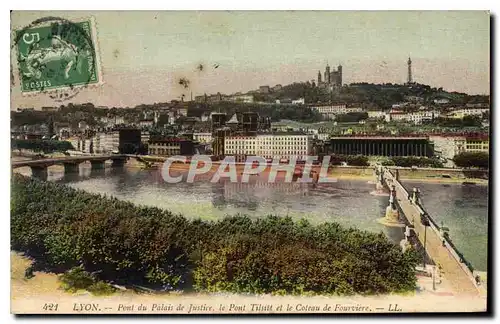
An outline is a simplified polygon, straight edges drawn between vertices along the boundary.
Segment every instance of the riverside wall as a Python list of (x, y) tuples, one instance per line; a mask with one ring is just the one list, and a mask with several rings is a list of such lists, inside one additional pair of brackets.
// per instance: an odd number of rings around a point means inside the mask
[(447, 179), (445, 178), (458, 179), (483, 179), (487, 180), (489, 176), (489, 170), (473, 170), (454, 168), (419, 168), (397, 167), (389, 167), (387, 168), (395, 172), (398, 169), (400, 179), (411, 179), (440, 178)]

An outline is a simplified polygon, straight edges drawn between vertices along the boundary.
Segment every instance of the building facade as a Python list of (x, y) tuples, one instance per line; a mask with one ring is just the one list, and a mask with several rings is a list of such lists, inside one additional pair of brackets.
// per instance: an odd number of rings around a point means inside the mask
[(202, 132), (204, 133), (193, 133), (193, 140), (198, 142), (207, 144), (212, 142), (212, 133), (206, 132)]
[(487, 134), (445, 134), (441, 135), (432, 135), (428, 137), (433, 144), (436, 156), (446, 160), (445, 165), (448, 166), (453, 166), (452, 160), (454, 156), (464, 152), (480, 152), (489, 153), (489, 139)]
[(300, 99), (292, 100), (292, 104), (296, 104), (297, 106), (297, 104), (304, 105), (305, 103), (305, 99), (303, 98), (298, 98)]
[(374, 136), (339, 136), (330, 138), (330, 143), (329, 153), (347, 155), (385, 156), (423, 156), (430, 157), (434, 155), (434, 153), (432, 145), (427, 137), (396, 137)]
[(113, 131), (109, 132), (97, 133), (94, 137), (94, 151), (97, 153), (110, 153), (114, 151), (118, 151), (119, 147), (119, 131)]
[(489, 139), (484, 137), (469, 137), (471, 138), (466, 138), (465, 143), (465, 151), (468, 152), (478, 152), (489, 153)]
[(438, 117), (439, 113), (432, 111), (427, 111), (409, 112), (409, 113), (397, 111), (391, 111), (385, 115), (385, 121), (388, 122), (394, 121), (399, 122), (407, 122), (412, 123), (416, 125), (422, 124), (424, 122), (432, 121), (433, 119)]
[(362, 108), (358, 107), (349, 107), (348, 108), (346, 104), (339, 104), (335, 105), (315, 105), (309, 107), (314, 110), (315, 110), (326, 118), (330, 119), (334, 119), (336, 115), (343, 114), (345, 114), (355, 112), (362, 112), (363, 110)]
[(450, 118), (462, 119), (466, 116), (477, 116), (481, 117), (483, 113), (488, 112), (489, 112), (490, 108), (460, 108), (462, 109), (457, 109), (452, 111), (447, 114), (447, 117)]
[(303, 134), (261, 134), (254, 136), (230, 136), (225, 139), (224, 151), (226, 156), (231, 155), (238, 157), (242, 160), (247, 156), (259, 156), (268, 159), (276, 158), (281, 159), (289, 159), (296, 156), (298, 160), (305, 160), (307, 156), (311, 154), (312, 148), (312, 136)]
[(386, 113), (384, 111), (380, 110), (369, 110), (367, 111), (368, 117), (369, 118), (377, 119), (381, 118), (385, 118)]
[(195, 154), (195, 150), (193, 141), (185, 139), (175, 138), (166, 138), (162, 139), (151, 139), (148, 146), (148, 155), (165, 156), (172, 156), (179, 155), (190, 156)]

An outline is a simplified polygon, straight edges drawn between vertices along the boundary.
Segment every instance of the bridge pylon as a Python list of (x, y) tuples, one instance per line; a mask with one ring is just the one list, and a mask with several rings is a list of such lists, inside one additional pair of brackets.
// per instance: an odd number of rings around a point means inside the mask
[(387, 207), (386, 208), (385, 217), (379, 219), (379, 222), (387, 226), (392, 227), (403, 227), (405, 226), (404, 222), (400, 216), (399, 210), (398, 209), (396, 205), (396, 190), (395, 185), (392, 185), (391, 188), (389, 198), (389, 203)]
[(48, 170), (46, 166), (40, 166), (36, 165), (38, 166), (32, 166), (30, 167), (32, 172), (32, 177), (42, 180), (46, 181), (48, 177)]
[(64, 167), (64, 170), (65, 174), (75, 173), (79, 173), (79, 163), (63, 163)]

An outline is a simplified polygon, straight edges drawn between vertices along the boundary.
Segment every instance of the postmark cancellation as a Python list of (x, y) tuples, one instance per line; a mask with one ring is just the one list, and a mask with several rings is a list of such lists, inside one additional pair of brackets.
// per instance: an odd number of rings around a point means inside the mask
[(53, 99), (68, 99), (74, 96), (82, 87), (97, 86), (103, 83), (101, 66), (100, 62), (95, 21), (92, 17), (73, 21), (55, 17), (45, 17), (37, 20), (23, 28), (15, 29), (13, 33), (13, 46), (15, 51), (19, 78), (19, 83), (13, 86), (20, 86), (20, 92), (24, 95), (34, 95), (47, 92)]

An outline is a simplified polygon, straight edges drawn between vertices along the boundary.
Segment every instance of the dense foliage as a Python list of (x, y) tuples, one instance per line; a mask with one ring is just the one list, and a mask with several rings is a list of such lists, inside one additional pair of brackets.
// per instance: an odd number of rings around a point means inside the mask
[(334, 293), (339, 294), (362, 293), (384, 293), (413, 290), (416, 286), (415, 268), (418, 258), (413, 248), (403, 253), (398, 246), (388, 241), (383, 233), (376, 234), (352, 228), (346, 229), (335, 223), (326, 223), (314, 226), (304, 220), (295, 223), (289, 218), (270, 216), (258, 219), (241, 216), (230, 217), (214, 222), (191, 220), (154, 207), (135, 206), (131, 203), (74, 189), (60, 184), (41, 181), (15, 174), (12, 181), (11, 215), (11, 244), (13, 249), (24, 252), (38, 260), (37, 264), (55, 271), (66, 271), (78, 266), (102, 280), (125, 284), (159, 285), (164, 289), (192, 289), (214, 291), (219, 290), (258, 293)]
[(362, 120), (366, 120), (368, 117), (368, 113), (364, 112), (351, 112), (344, 114), (340, 114), (335, 117), (335, 120), (338, 122), (358, 122)]
[(31, 150), (35, 152), (51, 153), (54, 152), (64, 152), (68, 150), (72, 150), (74, 149), (71, 143), (67, 141), (48, 140), (34, 139), (29, 140), (15, 139), (11, 139), (11, 149), (22, 149)]
[(470, 116), (468, 115), (461, 119), (459, 118), (445, 118), (439, 117), (434, 119), (433, 123), (438, 126), (445, 127), (454, 127), (458, 128), (467, 127), (479, 127), (482, 125), (481, 120), (482, 122), (482, 118), (478, 116)]
[(341, 165), (343, 161), (344, 162), (348, 164), (346, 165), (353, 166), (369, 166), (369, 160), (367, 156), (359, 155), (347, 155), (337, 154), (333, 154), (331, 155), (330, 156), (330, 165)]
[(95, 295), (108, 295), (113, 293), (116, 289), (109, 284), (104, 282), (97, 279), (95, 275), (84, 270), (83, 267), (79, 266), (71, 269), (65, 273), (59, 276), (59, 279), (62, 284), (62, 288), (67, 291), (72, 292), (76, 292), (82, 289), (89, 291)]
[(463, 152), (454, 156), (453, 161), (457, 167), (468, 168), (474, 167), (476, 168), (489, 169), (489, 154), (485, 152)]
[(405, 157), (395, 156), (390, 158), (387, 160), (382, 162), (382, 165), (387, 166), (391, 166), (410, 167), (414, 166), (421, 167), (425, 167), (440, 168), (444, 167), (443, 163), (439, 159), (433, 158), (423, 157), (411, 156)]

